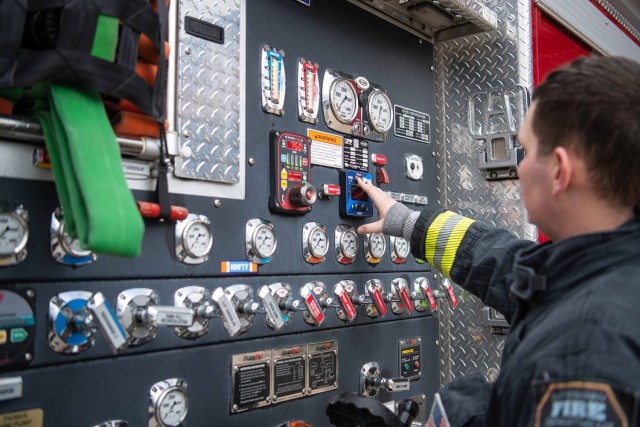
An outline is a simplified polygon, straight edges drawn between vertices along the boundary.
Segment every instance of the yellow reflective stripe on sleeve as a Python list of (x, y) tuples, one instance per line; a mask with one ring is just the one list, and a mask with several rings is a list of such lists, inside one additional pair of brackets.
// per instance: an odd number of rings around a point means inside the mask
[(439, 215), (430, 225), (425, 240), (425, 259), (436, 269), (442, 272), (446, 277), (450, 278), (450, 272), (458, 249), (463, 238), (471, 224), (476, 221), (447, 211)]
[(451, 233), (447, 243), (444, 255), (443, 255), (441, 268), (443, 274), (450, 279), (450, 273), (456, 254), (462, 240), (468, 229), (474, 220), (464, 217), (460, 217), (462, 218), (454, 228)]
[(438, 216), (430, 225), (425, 240), (425, 260), (434, 266), (434, 259), (436, 251), (436, 245), (440, 231), (445, 222), (451, 217), (456, 214), (450, 211), (446, 211)]

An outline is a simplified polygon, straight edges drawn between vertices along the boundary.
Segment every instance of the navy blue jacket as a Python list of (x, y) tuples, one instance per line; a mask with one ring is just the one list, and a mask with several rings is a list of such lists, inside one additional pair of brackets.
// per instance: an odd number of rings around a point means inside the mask
[[(640, 214), (612, 232), (582, 235), (555, 243), (539, 244), (518, 238), (506, 231), (476, 221), (468, 228), (457, 250), (450, 273), (452, 280), (504, 315), (510, 324), (501, 361), (500, 373), (495, 383), (488, 383), (480, 373), (457, 379), (440, 390), (452, 426), (502, 426), (589, 427), (640, 426), (640, 394)], [(411, 246), (414, 256), (425, 258), (425, 237), (433, 220), (445, 210), (439, 208), (427, 208), (420, 215), (413, 230)]]

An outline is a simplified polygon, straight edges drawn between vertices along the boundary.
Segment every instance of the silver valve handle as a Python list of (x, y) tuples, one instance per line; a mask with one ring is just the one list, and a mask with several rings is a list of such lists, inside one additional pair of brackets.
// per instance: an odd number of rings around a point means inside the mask
[(278, 330), (283, 327), (286, 323), (283, 317), (283, 315), (268, 285), (263, 285), (258, 291), (258, 295), (262, 302), (262, 307), (267, 317), (267, 323), (273, 327), (273, 329)]
[(382, 297), (385, 302), (390, 303), (397, 302), (402, 302), (402, 301), (399, 297), (391, 295), (392, 294), (384, 294)]
[(300, 301), (291, 299), (291, 300), (284, 301), (280, 302), (279, 307), (284, 310), (291, 311), (307, 311), (306, 307), (303, 304), (302, 306)]
[(197, 318), (212, 319), (216, 317), (216, 314), (214, 306), (208, 302), (207, 302), (198, 306), (195, 310), (195, 317)]
[(318, 301), (320, 305), (324, 308), (328, 308), (332, 307), (334, 308), (338, 308), (340, 307), (340, 303), (333, 298), (328, 296), (326, 297), (322, 297), (318, 298)]
[(159, 326), (188, 327), (194, 323), (195, 315), (194, 309), (171, 306), (165, 306), (151, 305), (145, 308), (141, 308), (136, 311), (136, 318), (142, 323), (150, 323)]
[(95, 292), (87, 302), (87, 307), (91, 313), (90, 318), (94, 319), (98, 328), (106, 340), (113, 353), (118, 353), (127, 343), (127, 334), (118, 319), (113, 309), (101, 292)]
[(241, 322), (234, 306), (224, 292), (223, 288), (219, 287), (213, 293), (211, 298), (218, 308), (220, 312), (220, 315), (223, 321), (223, 325), (231, 337), (234, 337), (238, 335), (242, 332)]
[(262, 305), (258, 303), (253, 301), (249, 301), (242, 305), (237, 308), (238, 312), (242, 314), (248, 314), (252, 315), (259, 314), (266, 314), (266, 309)]
[(406, 378), (389, 378), (375, 377), (370, 380), (371, 385), (376, 388), (382, 388), (390, 392), (394, 392), (405, 391), (410, 390), (410, 380)]
[(373, 302), (372, 298), (369, 296), (365, 295), (361, 294), (363, 295), (354, 295), (351, 299), (352, 303), (358, 305), (368, 304), (372, 304)]

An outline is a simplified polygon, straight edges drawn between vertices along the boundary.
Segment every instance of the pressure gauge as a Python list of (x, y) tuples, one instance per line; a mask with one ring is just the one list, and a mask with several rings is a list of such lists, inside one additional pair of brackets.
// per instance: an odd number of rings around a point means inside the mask
[(351, 230), (347, 230), (343, 235), (340, 240), (340, 249), (344, 256), (348, 258), (355, 258), (357, 251), (357, 235)]
[(337, 78), (332, 84), (330, 89), (329, 100), (330, 106), (337, 119), (341, 122), (347, 124), (351, 123), (355, 118), (357, 114), (359, 104), (356, 90), (350, 81), (345, 78)]
[(277, 237), (272, 223), (267, 220), (259, 218), (256, 218), (249, 221), (246, 226), (246, 236), (245, 241), (246, 255), (248, 260), (254, 263), (263, 264), (269, 262), (275, 252), (277, 245)]
[(371, 125), (377, 132), (384, 133), (388, 132), (392, 125), (393, 118), (391, 101), (386, 93), (378, 89), (376, 89), (368, 96), (367, 111)]
[(184, 379), (176, 378), (172, 378), (158, 382), (151, 387), (149, 395), (149, 427), (174, 427), (181, 426), (187, 417), (188, 409), (187, 383)]
[(357, 254), (358, 244), (358, 235), (357, 235), (354, 227), (346, 224), (339, 224), (335, 230), (334, 246), (335, 248), (335, 256), (337, 261), (342, 264), (352, 264)]
[(201, 258), (208, 254), (211, 248), (213, 241), (212, 235), (208, 225), (208, 220), (198, 219), (188, 223), (184, 230), (184, 237), (183, 242), (185, 250), (192, 258)]
[(275, 252), (276, 246), (276, 237), (273, 228), (265, 224), (262, 224), (256, 229), (254, 233), (252, 242), (257, 255), (263, 258), (269, 258)]
[(391, 247), (392, 247), (391, 254), (391, 259), (393, 262), (398, 264), (406, 262), (406, 260), (410, 253), (410, 246), (408, 241), (403, 238), (399, 237), (393, 237), (393, 235), (390, 239)]
[(328, 235), (325, 227), (319, 223), (313, 222), (309, 222), (303, 226), (303, 256), (306, 262), (314, 264), (322, 262), (329, 249)]
[(364, 242), (364, 247), (365, 259), (368, 263), (373, 264), (379, 263), (386, 249), (386, 241), (384, 235), (381, 233), (373, 233), (366, 236)]
[(28, 224), (28, 213), (22, 206), (4, 202), (0, 202), (0, 266), (4, 266), (16, 264), (24, 260), (27, 254), (26, 247), (29, 235)]
[(189, 264), (199, 264), (205, 262), (209, 257), (209, 253), (211, 249), (213, 241), (213, 236), (210, 227), (210, 221), (206, 216), (191, 213), (183, 220), (176, 222), (176, 256), (179, 261)]

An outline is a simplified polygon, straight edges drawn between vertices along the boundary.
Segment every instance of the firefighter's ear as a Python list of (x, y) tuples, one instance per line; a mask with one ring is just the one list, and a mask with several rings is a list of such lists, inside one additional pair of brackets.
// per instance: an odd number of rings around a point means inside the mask
[(566, 191), (570, 184), (574, 173), (574, 167), (573, 162), (577, 159), (569, 153), (565, 147), (559, 146), (554, 149), (553, 156), (553, 164), (552, 191), (554, 196), (557, 196)]

